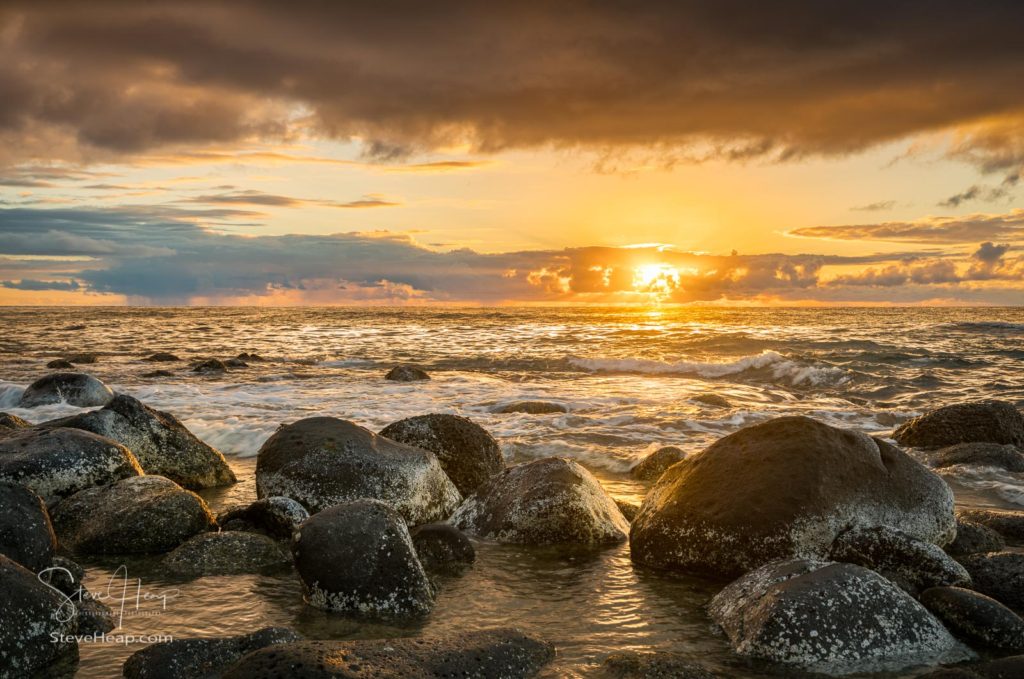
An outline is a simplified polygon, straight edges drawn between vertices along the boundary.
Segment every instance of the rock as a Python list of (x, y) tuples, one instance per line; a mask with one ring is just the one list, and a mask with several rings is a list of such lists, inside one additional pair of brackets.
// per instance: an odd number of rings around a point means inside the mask
[(230, 637), (181, 639), (151, 645), (131, 655), (122, 667), (123, 676), (127, 679), (203, 679), (220, 676), (246, 654), (276, 644), (284, 644), (303, 640), (302, 635), (292, 629), (283, 627), (266, 627), (250, 634)]
[(173, 373), (169, 371), (165, 370), (155, 370), (142, 374), (142, 377), (147, 378), (172, 377)]
[(11, 430), (26, 429), (32, 426), (29, 422), (15, 415), (4, 412), (0, 412), (0, 434), (2, 434), (4, 430)]
[(1024, 655), (1011, 656), (973, 666), (971, 669), (984, 679), (1018, 679), (1024, 676)]
[(148, 407), (132, 396), (120, 394), (102, 409), (88, 412), (45, 423), (40, 427), (67, 427), (88, 431), (118, 442), (130, 449), (146, 473), (167, 477), (189, 489), (198, 489), (234, 484), (236, 477), (222, 454), (196, 437), (171, 414)]
[(944, 480), (895, 447), (856, 431), (838, 429), (805, 417), (783, 417), (742, 429), (721, 439), (701, 453), (667, 469), (647, 495), (631, 531), (631, 554), (634, 562), (656, 568), (702, 573), (719, 577), (736, 576), (771, 561), (794, 557), (824, 556), (839, 533), (851, 527), (891, 526), (918, 540), (944, 545), (954, 538), (953, 494)]
[(66, 358), (67, 361), (73, 364), (79, 364), (84, 365), (97, 363), (98, 358), (96, 354), (88, 353), (76, 354)]
[(925, 608), (893, 583), (867, 569), (851, 564), (796, 559), (768, 564), (748, 573), (729, 585), (713, 598), (708, 608), (712, 619), (722, 627), (738, 654), (770, 661), (805, 671), (833, 674), (896, 671), (910, 666), (967, 659), (971, 656)]
[(150, 362), (171, 362), (180, 361), (181, 359), (173, 353), (165, 352), (158, 352), (150, 355), (143, 360)]
[(391, 618), (426, 615), (434, 605), (434, 591), (418, 558), (405, 522), (395, 510), (380, 500), (361, 499), (335, 505), (313, 515), (301, 525), (292, 543), (295, 565), (304, 584), (307, 602), (316, 608)]
[(266, 648), (246, 655), (224, 675), (224, 679), (271, 679), (277, 677), (292, 677), (299, 679), (338, 677), (385, 679), (436, 679), (442, 677), (469, 677), (493, 679), (519, 679), (533, 676), (554, 658), (554, 647), (517, 629), (486, 629), (444, 636), (344, 641), (307, 641)]
[(249, 364), (242, 360), (235, 358), (224, 361), (224, 365), (231, 368), (248, 368)]
[(7, 482), (0, 482), (0, 552), (31, 571), (36, 573), (51, 564), (57, 547), (57, 540), (44, 503), (38, 495), (23, 485)]
[(990, 466), (1001, 468), (1011, 472), (1024, 472), (1024, 454), (1015, 446), (990, 443), (963, 443), (937, 450), (931, 460), (932, 465), (937, 468), (944, 468), (956, 465)]
[(953, 587), (936, 587), (924, 591), (920, 597), (920, 602), (941, 620), (949, 630), (959, 637), (973, 644), (1005, 651), (1024, 651), (1024, 619), (996, 600), (968, 589)]
[(959, 510), (958, 517), (979, 523), (997, 532), (1005, 538), (1014, 541), (1024, 541), (1024, 511), (1014, 510), (979, 509)]
[(719, 408), (733, 408), (732, 403), (725, 398), (717, 394), (709, 393), (694, 396), (691, 400), (708, 406)]
[(630, 526), (616, 504), (590, 472), (570, 459), (550, 457), (510, 467), (483, 486), (462, 504), (451, 518), (450, 524), (483, 538), (505, 543), (544, 545), (569, 543), (586, 544), (618, 543), (625, 539)]
[(86, 554), (121, 554), (166, 552), (173, 549), (195, 535), (215, 528), (215, 522), (205, 502), (198, 496), (164, 477), (147, 475), (125, 479), (111, 485), (86, 489), (60, 502), (54, 509), (51, 515), (55, 530), (62, 544), (75, 552)]
[(631, 474), (637, 479), (650, 481), (657, 480), (669, 467), (686, 458), (686, 453), (678, 447), (670, 446), (665, 446), (648, 455), (634, 466), (631, 470)]
[(38, 578), (43, 582), (69, 595), (75, 594), (82, 586), (82, 582), (85, 576), (85, 570), (76, 562), (68, 558), (60, 556), (55, 556), (50, 564), (38, 572)]
[(64, 327), (63, 330), (70, 331), (75, 331), (84, 330), (88, 327), (86, 325), (76, 324), (77, 325), (72, 325)]
[(228, 530), (228, 525), (233, 524), (243, 530), (257, 530), (277, 539), (285, 539), (290, 540), (300, 524), (309, 518), (309, 513), (300, 503), (287, 497), (273, 496), (260, 499), (248, 505), (238, 506), (230, 508), (217, 517), (217, 521), (223, 530)]
[(615, 501), (616, 505), (620, 510), (628, 522), (631, 523), (639, 513), (640, 509), (639, 505), (617, 499)]
[(162, 566), (172, 575), (191, 577), (259, 573), (280, 569), (291, 564), (291, 556), (284, 552), (274, 539), (255, 533), (234, 531), (199, 533), (177, 547), (163, 559)]
[(840, 534), (832, 545), (829, 556), (831, 560), (855, 564), (875, 571), (894, 582), (914, 596), (926, 588), (947, 586), (969, 586), (971, 581), (968, 572), (939, 547), (931, 543), (925, 543), (910, 537), (901, 531), (885, 527), (853, 528)]
[(85, 572), (77, 563), (69, 559), (60, 556), (54, 558), (52, 563), (38, 572), (39, 580), (65, 595), (65, 603), (70, 611), (73, 605), (77, 618), (77, 634), (86, 635), (113, 631), (115, 624), (115, 617), (113, 611), (89, 592), (83, 583)]
[(604, 675), (616, 679), (713, 679), (719, 675), (714, 674), (683, 654), (671, 652), (642, 653), (629, 651), (614, 653), (606, 657), (603, 663)]
[(441, 520), (449, 516), (461, 500), (459, 492), (445, 473), (433, 453), (395, 442), (348, 421), (329, 417), (312, 417), (281, 427), (260, 449), (257, 460), (256, 483), (258, 497), (283, 496), (295, 499), (313, 513), (342, 502), (363, 498), (375, 498), (386, 502), (397, 510), (411, 526)]
[(75, 366), (69, 361), (65, 359), (56, 359), (49, 361), (45, 366), (49, 369), (64, 370), (73, 370)]
[(562, 404), (552, 402), (538, 401), (517, 401), (497, 407), (492, 412), (503, 414), (519, 413), (532, 414), (541, 414), (564, 413), (568, 412), (567, 407)]
[(422, 369), (416, 366), (410, 365), (400, 365), (392, 368), (385, 376), (386, 380), (405, 382), (427, 380), (431, 379), (429, 375)]
[(108, 484), (129, 477), (141, 475), (142, 471), (134, 455), (125, 447), (117, 442), (89, 432), (70, 428), (32, 429), (19, 431), (0, 440), (0, 479), (24, 484), (41, 496), (48, 505), (57, 500), (93, 486)]
[(28, 408), (64, 402), (74, 406), (85, 407), (102, 406), (109, 402), (114, 396), (113, 392), (101, 381), (87, 374), (71, 372), (61, 372), (48, 375), (32, 383), (23, 393), (19, 402), (19, 407)]
[(1001, 535), (994, 530), (982, 524), (967, 519), (957, 518), (957, 537), (953, 542), (946, 546), (947, 553), (954, 556), (963, 556), (978, 553), (1001, 551), (1005, 548), (1006, 544)]
[(961, 562), (972, 577), (973, 582), (972, 589), (989, 596), (1017, 611), (1024, 611), (1024, 554), (1006, 551), (971, 555), (962, 558)]
[(77, 629), (77, 622), (73, 609), (63, 606), (63, 597), (51, 588), (38, 580), (35, 574), (5, 556), (0, 555), (0, 621), (0, 674), (4, 677), (31, 677), (60, 661), (77, 658), (78, 648), (73, 636), (68, 640), (63, 639), (69, 635), (74, 635)]
[(484, 429), (467, 418), (446, 414), (430, 414), (404, 419), (389, 425), (381, 431), (380, 435), (407, 445), (428, 450), (436, 456), (442, 468), (463, 496), (467, 496), (506, 467), (497, 441)]
[(203, 361), (192, 367), (193, 372), (202, 373), (218, 373), (225, 372), (227, 368), (226, 364), (222, 361), (216, 358), (212, 358)]
[(245, 352), (240, 352), (235, 358), (241, 361), (258, 362), (266, 360), (259, 355), (255, 353)]
[(893, 438), (902, 445), (923, 448), (939, 448), (964, 443), (981, 442), (1013, 445), (1024, 448), (1024, 415), (1011, 403), (993, 400), (985, 400), (942, 407), (906, 422), (894, 432)]
[(438, 572), (459, 572), (475, 561), (475, 549), (469, 539), (460, 531), (449, 524), (435, 523), (416, 527), (410, 533), (416, 553), (421, 563), (427, 571)]

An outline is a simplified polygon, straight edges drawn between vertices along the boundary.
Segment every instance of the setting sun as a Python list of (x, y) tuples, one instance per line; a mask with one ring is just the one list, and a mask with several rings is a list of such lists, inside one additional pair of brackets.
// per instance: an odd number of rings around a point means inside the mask
[(634, 268), (633, 287), (638, 292), (651, 293), (660, 297), (669, 295), (680, 287), (680, 271), (671, 265), (660, 263), (655, 263), (638, 266)]

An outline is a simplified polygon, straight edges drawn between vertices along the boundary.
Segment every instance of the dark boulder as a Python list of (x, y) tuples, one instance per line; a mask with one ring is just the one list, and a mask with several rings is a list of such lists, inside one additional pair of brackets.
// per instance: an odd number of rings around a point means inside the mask
[(79, 364), (83, 365), (94, 364), (98, 362), (98, 355), (91, 353), (83, 353), (81, 354), (77, 354), (67, 357), (67, 361), (73, 364)]
[(428, 373), (419, 367), (411, 365), (400, 365), (392, 368), (385, 376), (385, 380), (404, 382), (427, 380), (431, 379)]
[(989, 597), (970, 590), (956, 587), (936, 587), (924, 591), (920, 597), (920, 602), (941, 620), (947, 628), (960, 638), (974, 645), (1013, 652), (1024, 651), (1024, 619), (1002, 604)]
[(155, 370), (142, 374), (142, 377), (147, 378), (172, 377), (173, 373), (169, 371), (165, 370)]
[(457, 506), (462, 498), (433, 453), (393, 441), (348, 421), (329, 417), (312, 417), (284, 426), (265, 442), (259, 451), (256, 470), (257, 497), (284, 496), (297, 500), (313, 513), (342, 502), (363, 498), (379, 499), (394, 507), (411, 526), (445, 519)]
[(242, 360), (237, 358), (231, 358), (224, 361), (224, 365), (230, 368), (248, 368), (249, 364)]
[(57, 370), (73, 370), (75, 367), (73, 363), (65, 359), (55, 359), (50, 361), (46, 364), (46, 368)]
[(505, 543), (542, 545), (567, 543), (588, 544), (616, 543), (625, 539), (629, 526), (616, 504), (593, 475), (579, 464), (568, 459), (551, 457), (525, 463), (509, 468), (483, 486), (460, 506), (449, 521), (456, 527), (483, 538)]
[(215, 521), (206, 504), (200, 497), (164, 477), (147, 475), (125, 479), (111, 485), (86, 489), (60, 502), (54, 509), (51, 515), (55, 530), (62, 544), (73, 551), (85, 554), (114, 554), (157, 553), (171, 550), (195, 535), (215, 528)]
[(214, 358), (204, 360), (193, 366), (192, 371), (198, 373), (208, 374), (221, 373), (225, 372), (227, 368), (226, 364), (222, 361)]
[(696, 395), (690, 400), (692, 400), (703, 405), (719, 408), (733, 408), (732, 403), (725, 398), (717, 394), (709, 393)]
[(23, 485), (0, 481), (0, 552), (33, 572), (38, 572), (51, 564), (57, 547), (57, 540), (44, 502), (37, 494)]
[(48, 375), (32, 383), (23, 393), (19, 402), (19, 407), (28, 408), (65, 402), (73, 406), (84, 407), (102, 406), (109, 402), (114, 396), (113, 392), (100, 380), (84, 373), (68, 372), (61, 372)]
[(246, 654), (276, 644), (285, 644), (302, 640), (303, 636), (290, 628), (278, 627), (266, 627), (250, 634), (229, 637), (180, 639), (151, 645), (131, 655), (123, 665), (122, 672), (125, 679), (209, 679), (220, 676)]
[(487, 629), (444, 636), (344, 641), (306, 641), (270, 647), (249, 654), (224, 674), (224, 679), (269, 679), (281, 677), (300, 679), (351, 678), (396, 679), (438, 679), (444, 677), (471, 677), (483, 679), (523, 679), (534, 676), (554, 658), (554, 647), (517, 629)]
[(1024, 446), (1024, 415), (1011, 403), (993, 400), (956, 404), (942, 407), (915, 418), (901, 425), (893, 434), (893, 438), (902, 445), (923, 448), (939, 448), (964, 443), (981, 442), (1001, 444), (1010, 444), (1020, 447)]
[(158, 352), (150, 355), (143, 360), (150, 362), (173, 362), (181, 360), (179, 357), (172, 353), (166, 352)]
[(451, 525), (442, 523), (420, 525), (411, 531), (411, 537), (419, 560), (427, 571), (444, 573), (459, 572), (475, 561), (475, 549), (469, 539), (460, 531)]
[(295, 565), (304, 584), (307, 603), (321, 609), (390, 618), (426, 615), (433, 608), (434, 590), (418, 558), (407, 527), (401, 516), (386, 504), (378, 500), (362, 499), (332, 506), (312, 516), (301, 525), (292, 543)]
[(265, 360), (263, 357), (255, 353), (245, 352), (240, 352), (235, 358), (238, 360), (252, 362), (260, 362)]
[(0, 479), (24, 484), (41, 496), (49, 505), (57, 500), (93, 486), (108, 484), (129, 477), (141, 475), (142, 471), (134, 455), (125, 447), (117, 442), (89, 432), (70, 428), (21, 430), (0, 440)]
[(530, 414), (543, 414), (564, 413), (568, 412), (567, 407), (560, 403), (540, 401), (518, 401), (496, 407), (492, 412), (503, 414), (519, 413)]
[(85, 635), (112, 631), (115, 626), (115, 616), (112, 610), (85, 587), (83, 580), (86, 573), (77, 563), (67, 558), (58, 556), (54, 558), (52, 563), (38, 572), (38, 579), (66, 596), (65, 605), (70, 613), (73, 608), (77, 618), (77, 634)]
[(667, 469), (647, 495), (630, 533), (632, 560), (655, 568), (704, 573), (719, 577), (736, 576), (771, 561), (799, 556), (825, 556), (839, 533), (851, 527), (896, 527), (919, 541), (945, 544), (954, 538), (953, 494), (943, 479), (895, 447), (859, 432), (835, 428), (806, 417), (783, 417), (746, 428), (721, 439), (701, 453)]
[(404, 419), (390, 424), (381, 431), (380, 435), (407, 445), (425, 449), (435, 454), (442, 468), (463, 496), (467, 496), (506, 467), (497, 442), (484, 428), (466, 418), (448, 414), (430, 414)]
[(301, 504), (290, 498), (278, 496), (261, 498), (250, 504), (233, 507), (226, 510), (218, 516), (217, 521), (223, 530), (258, 531), (276, 539), (285, 539), (290, 540), (300, 524), (310, 517), (309, 513)]
[(1017, 611), (1024, 611), (1024, 554), (1014, 552), (1004, 551), (1000, 552), (970, 555), (962, 558), (961, 562), (970, 574), (973, 582), (971, 589), (991, 597)]
[(686, 458), (686, 453), (678, 447), (670, 446), (665, 446), (651, 453), (631, 468), (631, 473), (633, 477), (641, 480), (652, 481), (656, 480), (670, 467)]
[(944, 468), (956, 465), (987, 466), (998, 467), (1011, 472), (1024, 472), (1024, 454), (1016, 446), (991, 443), (960, 443), (959, 444), (940, 449), (933, 454), (931, 458), (932, 465), (937, 468)]
[(1024, 511), (1016, 510), (981, 509), (967, 509), (958, 511), (958, 517), (978, 523), (994, 530), (1007, 539), (1013, 541), (1024, 542)]
[(688, 656), (673, 652), (640, 652), (628, 651), (614, 653), (606, 657), (603, 663), (604, 676), (614, 679), (714, 679), (719, 676), (707, 670)]
[(616, 498), (615, 503), (622, 513), (627, 522), (631, 523), (634, 521), (640, 510), (640, 505), (635, 504), (622, 500)]
[(15, 415), (4, 412), (0, 412), (0, 435), (2, 435), (5, 430), (14, 430), (30, 428), (32, 424), (25, 420)]
[(36, 574), (4, 556), (0, 555), (0, 654), (0, 677), (32, 677), (61, 660), (77, 658), (78, 648), (75, 638), (65, 639), (77, 632), (77, 619), (73, 608), (64, 605), (64, 597), (49, 586), (38, 580)]
[(166, 555), (161, 564), (172, 575), (187, 577), (199, 577), (215, 575), (251, 574), (270, 572), (289, 566), (292, 560), (290, 555), (283, 550), (275, 540), (267, 536), (248, 532), (233, 531), (229, 532), (206, 532), (195, 535)]
[(958, 517), (957, 522), (957, 538), (945, 548), (948, 553), (954, 556), (963, 556), (971, 554), (1000, 551), (1005, 549), (1006, 543), (998, 532), (982, 524), (971, 520)]

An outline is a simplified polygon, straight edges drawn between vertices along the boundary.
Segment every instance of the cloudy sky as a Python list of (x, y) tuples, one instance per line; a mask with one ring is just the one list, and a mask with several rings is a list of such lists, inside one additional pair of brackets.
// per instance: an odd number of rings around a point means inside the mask
[(420, 2), (80, 3), (35, 1), (0, 3), (0, 304), (432, 304), (441, 303), (1024, 304), (1024, 4), (1017, 2), (735, 2)]

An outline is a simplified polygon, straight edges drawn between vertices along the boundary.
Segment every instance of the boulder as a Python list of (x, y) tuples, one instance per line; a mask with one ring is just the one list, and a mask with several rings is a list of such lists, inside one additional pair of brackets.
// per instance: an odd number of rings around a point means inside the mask
[(509, 468), (483, 486), (460, 506), (450, 520), (454, 526), (483, 538), (505, 543), (542, 545), (567, 543), (586, 544), (618, 543), (625, 539), (630, 526), (614, 502), (590, 472), (577, 463), (568, 459), (551, 457), (525, 463)]
[(630, 533), (631, 553), (634, 562), (656, 568), (703, 573), (719, 577), (737, 576), (770, 561), (795, 557), (824, 557), (840, 532), (853, 527), (890, 526), (918, 540), (944, 545), (955, 537), (952, 491), (939, 476), (891, 445), (856, 431), (838, 429), (806, 417), (783, 417), (742, 429), (721, 439), (701, 453), (667, 469), (647, 495)]
[(484, 428), (466, 418), (448, 414), (430, 414), (404, 419), (389, 425), (381, 431), (380, 435), (407, 445), (428, 450), (436, 456), (442, 468), (463, 496), (467, 496), (506, 467), (497, 442)]
[(300, 524), (309, 518), (309, 513), (300, 503), (287, 497), (273, 496), (260, 499), (248, 505), (235, 506), (226, 510), (218, 516), (217, 521), (223, 530), (259, 531), (276, 539), (290, 540)]
[(77, 658), (78, 648), (73, 636), (69, 639), (64, 638), (77, 632), (77, 621), (73, 609), (63, 606), (64, 597), (49, 586), (39, 581), (36, 574), (0, 554), (0, 667), (0, 677), (29, 677), (41, 674), (47, 668), (60, 661)]
[(15, 415), (4, 412), (0, 412), (0, 435), (2, 435), (5, 430), (14, 430), (30, 428), (33, 425), (25, 420)]
[(193, 366), (192, 371), (198, 373), (205, 373), (209, 374), (216, 373), (223, 373), (228, 369), (224, 361), (214, 358), (204, 360)]
[(172, 377), (173, 373), (169, 371), (165, 370), (156, 370), (145, 373), (141, 375), (144, 378), (151, 378)]
[(960, 638), (974, 645), (1006, 651), (1017, 652), (1024, 651), (1024, 619), (996, 600), (968, 589), (953, 587), (936, 587), (924, 591), (920, 597), (920, 602), (942, 621), (947, 628)]
[(132, 654), (123, 665), (122, 674), (127, 679), (202, 679), (220, 676), (246, 654), (276, 644), (284, 644), (303, 640), (302, 635), (292, 629), (283, 627), (266, 627), (250, 634), (227, 637), (182, 639), (154, 644)]
[(629, 651), (614, 653), (606, 657), (603, 663), (604, 675), (613, 679), (715, 679), (718, 675), (709, 671), (687, 656), (680, 653), (670, 652), (640, 652)]
[(97, 355), (93, 353), (83, 353), (81, 354), (77, 354), (67, 357), (67, 361), (73, 364), (79, 364), (84, 365), (97, 363), (98, 359)]
[(942, 407), (910, 420), (896, 429), (892, 437), (902, 445), (923, 448), (940, 448), (963, 443), (981, 442), (1013, 445), (1024, 448), (1024, 415), (1011, 403), (993, 400), (985, 400)]
[(748, 573), (726, 587), (709, 604), (710, 617), (723, 628), (737, 654), (770, 661), (799, 670), (832, 674), (897, 671), (912, 666), (971, 658), (970, 651), (958, 643), (932, 614), (899, 587), (872, 571), (852, 564), (797, 559), (771, 563)]
[(242, 351), (235, 358), (238, 360), (252, 362), (260, 362), (265, 360), (263, 357), (255, 353), (247, 352)]
[(215, 528), (215, 521), (206, 504), (200, 497), (164, 477), (148, 475), (124, 479), (110, 485), (86, 489), (60, 502), (54, 509), (51, 515), (55, 530), (62, 544), (74, 552), (86, 554), (121, 554), (166, 552), (173, 549), (195, 535)]
[(110, 388), (96, 378), (84, 373), (68, 372), (60, 372), (48, 375), (32, 383), (22, 394), (18, 406), (22, 408), (32, 408), (38, 406), (65, 402), (73, 406), (84, 407), (103, 406), (115, 396)]
[(935, 452), (931, 459), (932, 465), (937, 468), (944, 468), (956, 465), (989, 466), (1001, 468), (1011, 472), (1024, 472), (1024, 454), (1015, 445), (1005, 445), (993, 443), (976, 442), (958, 444), (941, 449)]
[(625, 519), (630, 523), (634, 520), (640, 511), (640, 507), (639, 505), (622, 500), (616, 498), (615, 503), (622, 513)]
[(486, 629), (443, 636), (343, 641), (305, 641), (265, 648), (246, 655), (224, 675), (224, 679), (271, 679), (277, 677), (313, 678), (340, 677), (372, 677), (376, 679), (434, 679), (442, 677), (470, 677), (494, 679), (523, 679), (534, 676), (554, 658), (554, 647), (517, 629)]
[(411, 526), (445, 519), (457, 506), (462, 498), (432, 452), (391, 441), (349, 421), (328, 417), (313, 417), (283, 426), (263, 444), (258, 455), (256, 471), (257, 497), (284, 496), (295, 499), (313, 513), (342, 502), (363, 498), (379, 499), (394, 507)]
[(321, 609), (390, 618), (425, 615), (433, 608), (434, 590), (418, 558), (405, 522), (395, 510), (380, 500), (361, 499), (335, 505), (312, 516), (301, 525), (292, 543), (295, 565), (303, 582), (308, 604)]
[(66, 427), (88, 431), (118, 442), (132, 451), (145, 473), (168, 477), (186, 488), (195, 490), (236, 483), (236, 477), (222, 454), (196, 437), (173, 415), (148, 407), (132, 396), (120, 393), (103, 408), (41, 424), (43, 428)]
[(57, 540), (45, 504), (37, 494), (23, 485), (7, 482), (0, 482), (0, 552), (36, 574), (52, 562), (57, 546)]
[(1000, 551), (1005, 549), (1006, 543), (1000, 534), (994, 530), (980, 523), (957, 517), (957, 538), (945, 548), (950, 555), (957, 556), (963, 556), (971, 554)]
[(970, 574), (973, 582), (971, 589), (989, 596), (1017, 611), (1024, 611), (1024, 554), (1006, 551), (971, 555), (962, 558), (961, 562)]
[(686, 453), (678, 447), (672, 446), (665, 446), (651, 453), (631, 468), (631, 473), (633, 477), (641, 480), (652, 481), (656, 480), (670, 467), (686, 458)]
[(449, 524), (441, 523), (420, 525), (411, 531), (412, 541), (419, 560), (427, 571), (447, 573), (458, 573), (475, 561), (475, 549), (469, 539), (460, 531)]
[(733, 408), (732, 403), (725, 398), (717, 394), (710, 393), (695, 395), (691, 400), (704, 405), (717, 408)]
[(107, 484), (129, 477), (141, 475), (142, 471), (134, 455), (125, 447), (117, 442), (89, 432), (70, 428), (21, 430), (0, 440), (0, 480), (12, 481), (28, 486), (49, 504), (90, 487)]
[(65, 359), (55, 359), (50, 361), (46, 364), (46, 368), (57, 370), (73, 370), (75, 367), (73, 363)]
[(997, 532), (1005, 538), (1014, 541), (1024, 541), (1024, 511), (1016, 510), (981, 509), (968, 509), (958, 511), (958, 517), (979, 523)]
[(195, 535), (166, 555), (161, 564), (172, 575), (187, 577), (260, 573), (281, 569), (291, 564), (291, 556), (282, 549), (274, 539), (256, 533), (234, 531), (230, 532), (206, 532)]
[(400, 365), (392, 368), (385, 376), (386, 380), (405, 382), (427, 380), (431, 379), (428, 373), (419, 367), (411, 365)]
[(831, 547), (829, 556), (831, 560), (855, 564), (875, 571), (894, 582), (914, 596), (926, 588), (948, 586), (970, 586), (971, 579), (965, 568), (936, 545), (919, 541), (898, 530), (885, 527), (854, 528), (840, 534)]
[(158, 352), (150, 355), (143, 360), (150, 362), (175, 362), (181, 360), (179, 357), (172, 353), (166, 352)]
[(528, 414), (543, 414), (564, 413), (568, 412), (567, 406), (559, 403), (542, 401), (518, 401), (496, 407), (492, 412), (503, 414), (521, 413)]
[(52, 563), (38, 572), (39, 580), (65, 595), (65, 604), (69, 613), (73, 607), (77, 620), (77, 634), (84, 635), (109, 632), (114, 629), (116, 619), (112, 610), (85, 587), (83, 580), (86, 573), (77, 563), (67, 558), (58, 556), (54, 558)]
[(249, 364), (242, 360), (237, 358), (231, 358), (224, 361), (224, 365), (230, 368), (248, 368)]

